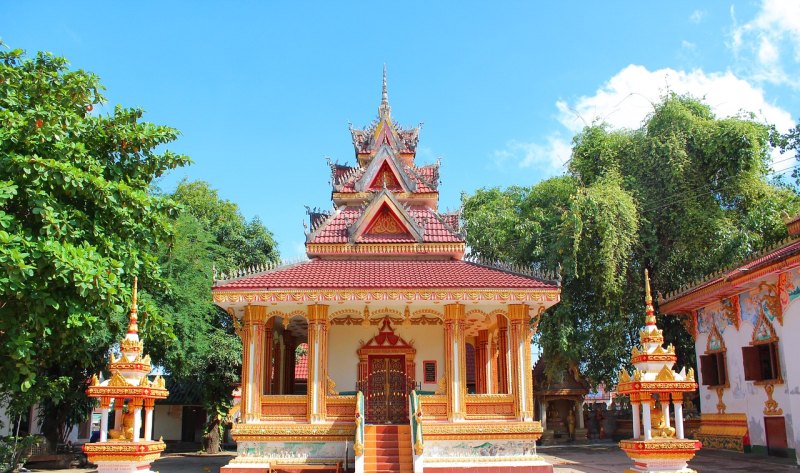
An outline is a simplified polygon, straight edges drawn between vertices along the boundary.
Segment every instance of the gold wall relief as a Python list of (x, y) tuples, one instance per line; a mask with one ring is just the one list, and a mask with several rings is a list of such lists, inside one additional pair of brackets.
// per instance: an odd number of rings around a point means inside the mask
[(721, 300), (722, 308), (722, 313), (729, 322), (739, 331), (741, 317), (740, 312), (740, 307), (739, 303), (738, 296), (734, 296), (731, 298), (726, 298)]
[(778, 289), (775, 284), (769, 284), (765, 281), (762, 281), (758, 287), (759, 293), (757, 297), (762, 313), (769, 311), (770, 315), (776, 319), (780, 325), (783, 325), (783, 312)]
[(765, 402), (765, 406), (763, 411), (764, 415), (771, 416), (779, 416), (783, 414), (783, 410), (779, 406), (777, 402), (773, 398), (774, 388), (774, 384), (765, 384), (764, 387), (767, 394), (768, 398)]
[(726, 408), (727, 408), (723, 400), (724, 389), (723, 387), (719, 387), (715, 389), (718, 398), (718, 402), (716, 406), (718, 415), (719, 414), (725, 414)]

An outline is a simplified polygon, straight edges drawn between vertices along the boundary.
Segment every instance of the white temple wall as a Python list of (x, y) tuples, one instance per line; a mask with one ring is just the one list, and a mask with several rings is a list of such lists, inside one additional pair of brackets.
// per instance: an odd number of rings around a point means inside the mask
[[(378, 327), (372, 325), (368, 327), (339, 325), (331, 325), (329, 331), (329, 353), (328, 374), (335, 383), (337, 391), (354, 391), (356, 387), (359, 361), (357, 351), (360, 347), (362, 341), (366, 342), (378, 333)], [(395, 325), (395, 333), (414, 346), (416, 350), (415, 360), (416, 366), (415, 380), (423, 381), (423, 361), (432, 360), (437, 360), (437, 377), (441, 377), (444, 368), (443, 325), (415, 325), (409, 326)], [(435, 390), (436, 383), (422, 384), (422, 390)]]
[(182, 405), (161, 405), (157, 404), (154, 409), (153, 426), (153, 438), (158, 440), (161, 436), (166, 441), (180, 441), (182, 433)]
[[(764, 408), (768, 397), (763, 385), (744, 379), (742, 347), (749, 346), (752, 341), (758, 314), (761, 309), (754, 299), (759, 289), (753, 289), (730, 298), (738, 302), (740, 311), (739, 330), (722, 314), (723, 307), (717, 302), (698, 310), (698, 333), (695, 345), (698, 358), (706, 353), (712, 324), (715, 324), (723, 339), (726, 350), (726, 368), (730, 387), (724, 390), (723, 399), (727, 413), (745, 413), (747, 417), (751, 446), (767, 446), (764, 419)], [(797, 450), (796, 439), (800, 439), (800, 422), (793, 422), (793, 412), (800, 412), (800, 344), (797, 339), (800, 329), (800, 301), (794, 299), (783, 310), (783, 326), (776, 318), (770, 321), (779, 340), (779, 353), (781, 373), (784, 383), (774, 385), (773, 398), (783, 410), (786, 426), (788, 448)], [(717, 413), (718, 397), (716, 391), (702, 384), (702, 373), (698, 370), (702, 413)]]

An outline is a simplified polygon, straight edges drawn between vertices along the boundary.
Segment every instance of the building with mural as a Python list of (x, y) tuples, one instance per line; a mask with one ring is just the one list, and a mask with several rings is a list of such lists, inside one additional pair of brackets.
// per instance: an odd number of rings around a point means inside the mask
[[(290, 469), (297, 464), (354, 464), (356, 471), (446, 471), (467, 465), (492, 470), (502, 466), (523, 471), (553, 471), (536, 453), (535, 442), (543, 430), (534, 417), (530, 343), (539, 315), (559, 301), (559, 281), (523, 268), (465, 259), (465, 241), (458, 214), (438, 211), (440, 164), (419, 165), (415, 160), (420, 127), (404, 128), (395, 122), (389, 105), (384, 71), (383, 92), (377, 119), (364, 129), (350, 128), (356, 161), (353, 165), (330, 163), (333, 208), (308, 210), (309, 228), (306, 237), (307, 261), (271, 268), (251, 268), (216, 277), (212, 298), (234, 318), (244, 344), (240, 420), (231, 432), (238, 445), (238, 456), (223, 470), (229, 472), (252, 471), (256, 468)], [(296, 346), (307, 344), (307, 379), (302, 387), (292, 375), (297, 358)], [(474, 368), (474, 380), (468, 383), (467, 360)]]
[(794, 342), (800, 331), (800, 216), (788, 222), (789, 239), (733, 267), (717, 273), (702, 281), (668, 295), (661, 300), (660, 312), (680, 316), (694, 338), (699, 367), (700, 401), (702, 407), (701, 424), (698, 436), (706, 448), (721, 448), (742, 451), (759, 451), (777, 455), (795, 457), (800, 431), (800, 422), (794, 421), (794, 414), (800, 415), (800, 362), (800, 345)]

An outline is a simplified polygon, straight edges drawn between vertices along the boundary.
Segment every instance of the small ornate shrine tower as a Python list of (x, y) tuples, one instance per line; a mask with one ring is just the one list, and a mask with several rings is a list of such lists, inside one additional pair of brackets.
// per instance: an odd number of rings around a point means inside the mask
[[(120, 356), (116, 357), (111, 353), (108, 369), (111, 377), (101, 382), (97, 375), (93, 376), (90, 387), (86, 390), (89, 396), (100, 399), (101, 412), (100, 437), (98, 442), (86, 444), (84, 450), (90, 462), (98, 465), (98, 473), (150, 473), (150, 463), (158, 458), (166, 446), (162, 440), (152, 440), (154, 400), (168, 397), (164, 379), (157, 375), (152, 382), (148, 378), (151, 368), (150, 355), (143, 355), (143, 342), (139, 340), (137, 321), (137, 281), (135, 277), (128, 329), (125, 336), (120, 342)], [(112, 404), (115, 412), (113, 429), (109, 429), (109, 414)], [(142, 428), (142, 409), (144, 409), (144, 435), (140, 435)]]
[[(645, 327), (640, 333), (641, 346), (633, 348), (631, 361), (635, 368), (632, 376), (622, 369), (616, 392), (630, 396), (633, 414), (633, 439), (620, 441), (620, 447), (634, 462), (634, 467), (625, 471), (631, 473), (657, 472), (662, 473), (696, 473), (686, 466), (701, 446), (699, 441), (685, 439), (682, 408), (683, 392), (694, 392), (697, 388), (693, 369), (683, 369), (679, 374), (672, 369), (677, 359), (674, 346), (670, 345), (664, 350), (662, 330), (657, 329), (648, 273), (645, 269), (646, 312)], [(674, 407), (675, 427), (670, 423), (670, 396)]]

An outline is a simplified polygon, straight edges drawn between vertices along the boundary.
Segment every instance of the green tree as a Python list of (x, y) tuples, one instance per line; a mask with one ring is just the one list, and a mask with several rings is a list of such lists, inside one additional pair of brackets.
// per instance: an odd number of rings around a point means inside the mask
[[(66, 60), (44, 52), (28, 58), (22, 50), (0, 51), (0, 269), (0, 389), (15, 398), (26, 397), (29, 405), (41, 399), (45, 415), (45, 432), (60, 431), (47, 423), (78, 419), (80, 405), (70, 393), (81, 393), (90, 374), (98, 368), (99, 356), (117, 335), (129, 301), (133, 276), (138, 274), (144, 287), (159, 292), (164, 286), (158, 262), (158, 247), (170, 237), (173, 206), (169, 198), (148, 193), (152, 181), (170, 170), (188, 163), (188, 158), (162, 149), (178, 136), (175, 129), (142, 121), (142, 110), (117, 107), (109, 114), (92, 113), (94, 107), (105, 102), (98, 77), (82, 70), (69, 70)], [(161, 324), (159, 317), (145, 303), (142, 331), (156, 332)]]
[(181, 211), (175, 222), (175, 237), (171, 245), (163, 250), (160, 260), (170, 290), (157, 296), (156, 302), (161, 312), (170, 314), (170, 326), (175, 338), (163, 338), (152, 346), (153, 357), (164, 365), (176, 382), (196, 385), (199, 389), (200, 399), (208, 413), (205, 446), (206, 452), (215, 453), (220, 449), (220, 431), (221, 423), (232, 402), (232, 390), (239, 378), (241, 362), (241, 341), (236, 334), (229, 315), (212, 303), (211, 290), (213, 267), (234, 267), (279, 261), (276, 246), (271, 234), (257, 219), (246, 221), (235, 203), (219, 199), (217, 192), (204, 181), (184, 182), (180, 183), (172, 196), (181, 207)]
[[(578, 361), (587, 376), (594, 382), (614, 383), (619, 366), (626, 362), (643, 320), (643, 268), (649, 268), (654, 289), (667, 292), (739, 259), (786, 236), (784, 218), (800, 210), (800, 200), (795, 190), (770, 180), (770, 127), (745, 116), (719, 120), (703, 102), (675, 94), (663, 98), (639, 130), (613, 130), (602, 124), (587, 127), (573, 139), (573, 150), (567, 175), (547, 180), (528, 188), (482, 190), (463, 200), (469, 247), (475, 252), (554, 270), (560, 262), (563, 268), (562, 302), (549, 311), (540, 323), (538, 339), (547, 357)], [(667, 341), (677, 345), (681, 363), (694, 365), (693, 342), (674, 317), (660, 318)], [(550, 202), (530, 197), (548, 193)], [(480, 236), (488, 230), (490, 238)]]

